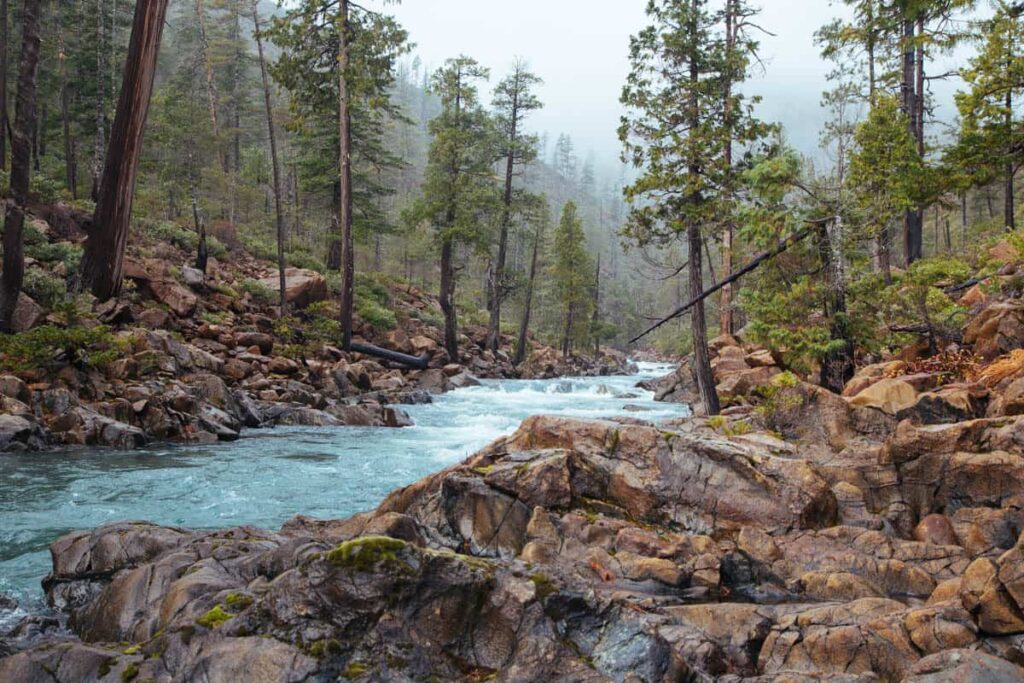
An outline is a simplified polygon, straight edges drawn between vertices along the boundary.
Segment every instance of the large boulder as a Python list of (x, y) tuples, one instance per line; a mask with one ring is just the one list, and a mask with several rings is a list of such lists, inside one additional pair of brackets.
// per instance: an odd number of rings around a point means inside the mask
[[(508, 457), (525, 474), (539, 472), (529, 462), (563, 463), (573, 473), (566, 491), (564, 476), (558, 488), (531, 486), (530, 491), (547, 491), (545, 500), (527, 495), (528, 504), (560, 507), (567, 499), (576, 503), (594, 499), (621, 511), (634, 519), (671, 525), (697, 533), (736, 531), (749, 524), (779, 530), (822, 528), (836, 523), (838, 512), (835, 496), (817, 470), (807, 462), (768, 455), (759, 448), (707, 437), (668, 432), (646, 425), (540, 416), (527, 419), (517, 432), (476, 456), (482, 466), (498, 468)], [(407, 490), (397, 492), (383, 502), (379, 510), (409, 513), (426, 525), (449, 526), (436, 516), (438, 495), (444, 509), (452, 509), (464, 492), (482, 492), (478, 485), (456, 489), (444, 483), (454, 475), (447, 470)], [(495, 482), (505, 491), (523, 492), (510, 484)], [(454, 538), (466, 538), (461, 529), (451, 528)], [(542, 455), (518, 455), (540, 451)]]
[[(312, 270), (296, 268), (288, 268), (285, 272), (286, 302), (297, 308), (304, 308), (313, 303), (325, 300), (327, 296), (327, 283), (323, 276)], [(263, 285), (275, 291), (279, 288), (279, 281), (277, 275), (260, 280)]]
[(912, 385), (898, 378), (884, 378), (872, 384), (850, 399), (850, 403), (855, 406), (875, 408), (891, 415), (895, 415), (901, 411), (909, 408), (917, 402), (918, 393)]
[(50, 443), (49, 435), (35, 420), (31, 415), (0, 414), (0, 452), (40, 451)]

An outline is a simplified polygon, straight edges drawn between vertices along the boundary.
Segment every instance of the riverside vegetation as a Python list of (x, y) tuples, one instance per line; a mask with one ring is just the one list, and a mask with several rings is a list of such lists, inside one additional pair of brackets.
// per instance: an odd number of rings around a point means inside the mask
[[(41, 581), (47, 605), (0, 634), (0, 681), (508, 681), (1011, 682), (1024, 680), (1024, 246), (1016, 227), (1024, 64), (1021, 6), (1001, 0), (842, 0), (843, 13), (814, 36), (823, 56), (837, 65), (825, 98), (824, 167), (800, 156), (744, 93), (760, 54), (761, 19), (747, 0), (650, 0), (645, 26), (629, 42), (619, 135), (629, 172), (606, 174), (591, 157), (581, 165), (568, 133), (551, 146), (530, 128), (543, 82), (519, 59), (486, 97), (490, 70), (463, 54), (430, 73), (410, 53), (409, 37), (393, 15), (342, 0), (303, 0), (280, 7), (238, 0), (67, 3), (0, 0), (0, 164), (6, 201), (0, 311), (0, 457), (52, 457), (34, 452), (67, 445), (131, 449), (156, 441), (208, 443), (238, 439), (243, 428), (302, 425), (402, 427), (411, 423), (402, 407), (484, 379), (626, 374), (633, 358), (673, 359), (676, 370), (639, 386), (660, 401), (690, 404), (694, 416), (653, 422), (638, 413), (603, 420), (537, 415), (470, 457), (387, 495), (375, 509), (340, 520), (295, 516), (278, 528), (195, 529), (148, 521), (121, 521), (63, 534), (50, 545), (52, 571)], [(932, 81), (957, 76), (956, 120), (938, 120)], [(964, 60), (947, 75), (938, 58)], [(14, 601), (0, 595), (0, 614), (13, 613)]]

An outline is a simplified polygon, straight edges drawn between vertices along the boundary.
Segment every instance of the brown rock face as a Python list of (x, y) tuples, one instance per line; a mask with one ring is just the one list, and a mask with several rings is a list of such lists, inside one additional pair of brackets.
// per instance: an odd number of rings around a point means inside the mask
[(989, 306), (971, 320), (964, 332), (964, 343), (973, 345), (976, 354), (986, 359), (992, 359), (1024, 346), (1024, 306), (1014, 302), (999, 302)]
[[(1021, 680), (1020, 649), (1024, 631), (1024, 419), (1005, 417), (929, 425), (903, 420), (891, 435), (894, 417), (804, 384), (785, 382), (774, 395), (771, 419), (792, 444), (768, 434), (721, 435), (704, 419), (653, 425), (636, 420), (586, 420), (540, 415), (465, 461), (390, 494), (376, 510), (344, 520), (293, 519), (276, 533), (248, 527), (200, 532), (131, 521), (67, 535), (52, 545), (53, 571), (46, 581), (48, 601), (67, 616), (74, 636), (0, 636), (0, 652), (22, 651), (0, 660), (0, 680), (107, 680), (103, 676), (160, 680), (347, 680), (558, 681), (656, 683), (696, 680), (746, 681), (923, 682)], [(158, 415), (162, 403), (201, 414), (211, 424), (247, 410), (250, 399), (212, 373), (194, 370), (202, 349), (154, 333), (150, 344), (176, 367), (192, 368), (179, 390), (109, 402), (101, 416)], [(294, 399), (257, 407), (265, 421), (280, 424), (379, 424), (402, 421), (395, 408), (366, 400), (359, 404), (328, 403), (291, 374), (268, 375), (271, 358), (249, 354), (256, 373), (247, 381), (274, 398)], [(361, 380), (377, 388), (399, 378), (371, 362), (335, 364), (333, 381), (346, 388)], [(422, 375), (440, 383), (464, 373), (459, 366)], [(49, 389), (46, 400), (72, 414), (82, 410)], [(730, 362), (740, 355), (723, 339), (721, 357)], [(223, 338), (223, 330), (206, 329), (204, 340)]]
[(931, 514), (922, 519), (915, 529), (913, 535), (915, 541), (936, 545), (960, 545), (952, 523), (946, 515), (936, 514)]
[(875, 408), (889, 414), (894, 415), (914, 405), (917, 401), (918, 393), (912, 385), (901, 379), (892, 379), (886, 378), (876, 382), (859, 393), (850, 400), (851, 404), (857, 406)]

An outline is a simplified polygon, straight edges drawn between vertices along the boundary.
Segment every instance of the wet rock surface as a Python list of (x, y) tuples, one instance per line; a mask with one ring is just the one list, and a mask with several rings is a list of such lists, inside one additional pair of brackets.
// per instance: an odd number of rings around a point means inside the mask
[[(205, 532), (129, 521), (71, 534), (55, 541), (46, 597), (66, 622), (66, 630), (27, 623), (3, 639), (0, 680), (84, 680), (643, 681), (1024, 681), (1024, 543), (1013, 420), (946, 425), (941, 429), (909, 423), (884, 437), (857, 413), (868, 408), (820, 402), (802, 434), (830, 433), (838, 448), (755, 433), (722, 434), (710, 420), (656, 426), (633, 418), (602, 421), (537, 416), (464, 462), (390, 494), (375, 511), (342, 520), (293, 519), (276, 532), (247, 527)], [(805, 398), (817, 395), (798, 386), (788, 388)]]

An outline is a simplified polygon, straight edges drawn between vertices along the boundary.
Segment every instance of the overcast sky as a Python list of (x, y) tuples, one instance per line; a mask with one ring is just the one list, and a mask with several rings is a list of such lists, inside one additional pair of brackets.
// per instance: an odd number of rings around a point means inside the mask
[[(561, 131), (572, 134), (581, 159), (592, 150), (605, 170), (617, 160), (620, 147), (615, 133), (622, 110), (617, 100), (628, 70), (628, 38), (645, 24), (645, 0), (406, 0), (401, 5), (388, 7), (408, 30), (416, 52), (429, 68), (436, 68), (447, 58), (463, 52), (492, 69), (492, 85), (506, 73), (515, 55), (527, 59), (535, 72), (546, 80), (541, 95), (546, 108), (532, 116), (532, 125), (537, 132), (549, 132), (553, 141)], [(763, 36), (761, 52), (766, 64), (766, 73), (756, 75), (749, 89), (765, 98), (759, 113), (763, 119), (783, 122), (789, 140), (803, 153), (815, 155), (824, 115), (819, 105), (831, 65), (820, 60), (812, 34), (834, 16), (845, 16), (846, 8), (828, 0), (761, 0), (763, 11), (759, 23), (776, 36)]]

